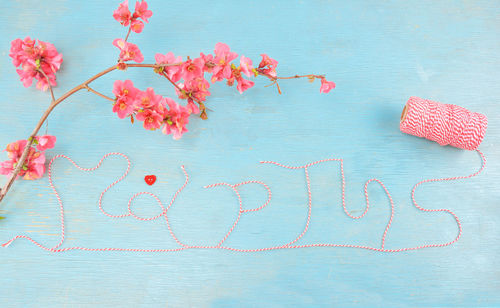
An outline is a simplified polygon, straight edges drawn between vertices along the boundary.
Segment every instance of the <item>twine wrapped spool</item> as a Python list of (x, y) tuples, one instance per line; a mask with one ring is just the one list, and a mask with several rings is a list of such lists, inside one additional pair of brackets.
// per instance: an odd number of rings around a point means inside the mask
[(482, 114), (470, 111), (462, 107), (455, 105), (441, 103), (416, 97), (410, 97), (404, 108), (401, 116), (400, 129), (402, 132), (434, 141), (443, 146), (448, 145), (459, 148), (469, 150), (476, 150), (482, 141), (484, 137), (487, 126), (487, 117)]

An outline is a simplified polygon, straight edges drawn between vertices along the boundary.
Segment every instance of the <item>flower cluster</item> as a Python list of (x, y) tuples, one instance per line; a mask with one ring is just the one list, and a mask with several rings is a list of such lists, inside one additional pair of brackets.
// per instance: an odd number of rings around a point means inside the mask
[[(249, 77), (258, 75), (258, 71), (252, 65), (252, 60), (244, 56), (240, 57), (239, 66), (235, 65), (232, 61), (238, 57), (238, 54), (230, 50), (229, 46), (223, 43), (217, 43), (214, 50), (214, 54), (207, 54), (200, 53), (200, 57), (192, 59), (188, 57), (184, 62), (180, 56), (176, 56), (171, 52), (164, 55), (159, 53), (155, 55), (156, 64), (160, 66), (154, 70), (159, 74), (165, 77), (175, 85), (178, 98), (187, 100), (187, 106), (190, 113), (199, 114), (202, 118), (206, 118), (206, 113), (204, 103), (210, 94), (209, 90), (210, 84), (205, 77), (205, 73), (211, 74), (209, 80), (213, 83), (225, 80), (228, 85), (232, 86), (236, 81), (237, 85), (237, 90), (241, 93), (254, 86), (254, 82), (244, 78), (244, 75)], [(267, 55), (262, 55), (263, 59), (258, 68), (271, 74), (275, 71), (277, 61), (268, 57)]]
[[(45, 156), (44, 151), (54, 147), (56, 140), (56, 136), (45, 135), (41, 136), (36, 136), (33, 141), (32, 146), (30, 146), (28, 154), (17, 176), (18, 177), (22, 177), (27, 180), (33, 180), (42, 177), (45, 171)], [(8, 144), (5, 150), (8, 154), (9, 160), (0, 163), (0, 174), (7, 175), (11, 175), (17, 166), (24, 150), (28, 144), (28, 140), (18, 140), (18, 141)]]
[(277, 77), (276, 73), (276, 69), (278, 62), (265, 54), (262, 54), (262, 60), (259, 65), (258, 68), (259, 69), (261, 73), (266, 74), (272, 77)]
[(16, 70), (24, 86), (28, 87), (32, 85), (33, 79), (37, 80), (37, 88), (44, 91), (48, 89), (50, 82), (50, 86), (56, 86), (56, 73), (59, 69), (63, 61), (62, 53), (61, 55), (52, 44), (38, 40), (32, 40), (27, 36), (24, 40), (16, 39), (11, 42), (11, 47), (9, 55), (12, 59), (14, 66), (21, 68)]
[[(141, 33), (144, 27), (144, 22), (148, 23), (148, 18), (152, 17), (152, 11), (148, 9), (147, 1), (136, 1), (135, 8), (135, 12), (132, 14), (129, 9), (128, 0), (126, 0), (113, 12), (113, 17), (124, 26), (129, 26), (129, 34), (131, 30), (137, 33)], [(140, 63), (144, 60), (144, 58), (138, 46), (132, 43), (128, 42), (127, 43), (128, 33), (126, 39), (116, 39), (113, 41), (113, 45), (120, 49), (120, 53), (119, 58), (120, 62), (133, 61)], [(120, 69), (126, 69), (123, 65), (119, 66)]]
[[(117, 98), (112, 110), (121, 118), (130, 116), (133, 121), (135, 114), (137, 119), (144, 121), (144, 127), (153, 130), (157, 129), (164, 125), (163, 132), (168, 134), (171, 130), (166, 119), (163, 108), (171, 112), (179, 109), (183, 119), (187, 119), (190, 114), (199, 114), (202, 119), (207, 119), (205, 102), (210, 93), (210, 82), (226, 81), (226, 85), (233, 86), (236, 82), (236, 88), (241, 94), (256, 84), (248, 78), (261, 75), (267, 77), (277, 85), (280, 93), (277, 83), (278, 77), (276, 71), (279, 62), (265, 54), (261, 54), (262, 59), (257, 67), (254, 67), (251, 59), (242, 55), (237, 63), (238, 54), (232, 51), (228, 45), (219, 42), (215, 46), (213, 54), (202, 54), (195, 58), (176, 56), (171, 52), (164, 54), (159, 53), (155, 54), (156, 66), (154, 71), (167, 79), (174, 85), (176, 93), (179, 98), (187, 101), (186, 106), (182, 107), (169, 99), (163, 99), (169, 103), (160, 103), (163, 98), (155, 98), (153, 88), (142, 92), (134, 88), (131, 81), (122, 82), (116, 81), (114, 92)], [(139, 22), (138, 18), (145, 20), (153, 14), (147, 10), (147, 3), (143, 1), (137, 1), (135, 7), (135, 13), (131, 14), (128, 8), (128, 0), (125, 0), (113, 14), (114, 18), (122, 24), (134, 30), (134, 22)], [(120, 49), (118, 68), (123, 70), (127, 68), (127, 61), (143, 62), (144, 58), (139, 48), (134, 44), (127, 42), (128, 33), (126, 39), (115, 39), (112, 44)], [(335, 87), (334, 83), (326, 80), (323, 76), (311, 75), (294, 77), (309, 77), (312, 82), (316, 77), (321, 79), (320, 93), (326, 93)], [(137, 101), (146, 98), (153, 103), (153, 107), (140, 105)], [(174, 137), (181, 137), (183, 130), (179, 129), (188, 122), (183, 120), (181, 124), (178, 128), (179, 133), (174, 133)], [(143, 27), (141, 21), (140, 31), (134, 32), (141, 32)], [(175, 108), (166, 107), (175, 104)], [(205, 73), (212, 75), (205, 77)], [(183, 114), (186, 109), (187, 115)], [(123, 94), (122, 90), (128, 93)]]
[(126, 41), (122, 39), (116, 39), (113, 41), (113, 45), (117, 47), (120, 51), (119, 58), (121, 62), (131, 61), (130, 60), (140, 63), (144, 60), (144, 58), (140, 50), (137, 45), (134, 44)]
[[(148, 23), (148, 18), (152, 17), (152, 11), (148, 10), (148, 6), (146, 1), (136, 1), (135, 8), (135, 12), (132, 14), (129, 9), (128, 0), (126, 0), (117, 7), (119, 8), (114, 11), (113, 16), (119, 23), (126, 27), (130, 25), (130, 30), (136, 33), (141, 33), (144, 27), (144, 22)], [(144, 20), (142, 21), (138, 19)]]
[(156, 94), (152, 88), (148, 88), (144, 91), (134, 87), (132, 81), (128, 80), (123, 81), (117, 80), (114, 84), (113, 92), (116, 98), (113, 108), (113, 112), (117, 113), (118, 117), (123, 119), (130, 116), (133, 122), (134, 116), (138, 120), (143, 122), (143, 127), (148, 130), (154, 130), (162, 128), (163, 134), (172, 134), (175, 139), (179, 139), (183, 133), (188, 131), (186, 127), (189, 121), (190, 112), (188, 108), (180, 105), (170, 98), (166, 98)]

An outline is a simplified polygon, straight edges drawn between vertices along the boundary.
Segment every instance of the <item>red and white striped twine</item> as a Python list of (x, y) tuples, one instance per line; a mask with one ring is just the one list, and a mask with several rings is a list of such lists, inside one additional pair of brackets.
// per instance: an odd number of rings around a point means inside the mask
[[(469, 175), (444, 178), (428, 179), (421, 181), (414, 186), (411, 192), (411, 198), (414, 205), (418, 210), (426, 212), (446, 212), (455, 219), (458, 229), (456, 237), (448, 242), (393, 249), (386, 249), (385, 244), (386, 238), (394, 218), (394, 202), (386, 186), (378, 178), (370, 179), (365, 183), (364, 190), (366, 205), (364, 212), (358, 216), (352, 215), (346, 207), (345, 188), (345, 180), (343, 159), (333, 158), (316, 161), (302, 166), (290, 166), (271, 161), (262, 161), (263, 164), (270, 164), (287, 169), (304, 171), (308, 196), (308, 212), (304, 227), (300, 233), (293, 239), (281, 245), (252, 249), (242, 249), (224, 246), (225, 241), (235, 229), (243, 214), (259, 211), (269, 205), (272, 195), (270, 187), (263, 182), (253, 180), (234, 184), (230, 184), (222, 182), (205, 186), (205, 188), (212, 188), (222, 186), (230, 188), (235, 194), (238, 200), (238, 216), (222, 239), (214, 246), (189, 245), (180, 241), (171, 227), (168, 218), (168, 212), (178, 196), (188, 183), (189, 177), (184, 166), (180, 166), (185, 176), (185, 182), (173, 195), (167, 207), (165, 207), (158, 196), (150, 192), (138, 192), (129, 199), (126, 213), (115, 215), (106, 212), (102, 205), (103, 195), (111, 188), (126, 177), (130, 170), (131, 163), (128, 157), (122, 153), (114, 152), (105, 155), (94, 168), (82, 168), (70, 158), (64, 155), (58, 155), (51, 159), (48, 169), (49, 184), (55, 195), (60, 208), (61, 232), (61, 240), (54, 246), (48, 247), (25, 235), (18, 235), (1, 245), (6, 247), (19, 238), (25, 238), (42, 249), (52, 252), (62, 252), (70, 250), (99, 251), (161, 252), (172, 252), (190, 249), (222, 249), (237, 252), (260, 252), (281, 249), (289, 249), (313, 247), (340, 247), (357, 248), (383, 252), (399, 252), (434, 247), (442, 247), (450, 245), (458, 241), (462, 234), (462, 227), (459, 219), (455, 213), (448, 209), (428, 209), (421, 206), (417, 203), (415, 196), (416, 189), (424, 183), (465, 179), (474, 177), (484, 170), (486, 164), (486, 160), (482, 152), (476, 149), (483, 139), (487, 124), (487, 120), (484, 115), (471, 112), (459, 106), (443, 104), (418, 98), (413, 96), (407, 103), (407, 114), (401, 122), (400, 131), (435, 141), (442, 145), (450, 145), (464, 149), (476, 150), (481, 159), (481, 166), (479, 170)], [(109, 247), (105, 248), (72, 247), (60, 248), (65, 239), (64, 209), (62, 201), (55, 187), (52, 177), (52, 163), (59, 158), (65, 158), (81, 171), (90, 172), (99, 168), (104, 160), (110, 156), (121, 156), (127, 161), (127, 168), (123, 175), (103, 190), (98, 199), (98, 207), (103, 214), (113, 219), (131, 217), (141, 221), (149, 221), (164, 217), (170, 235), (179, 246), (175, 248), (159, 249), (142, 249)], [(312, 203), (311, 182), (308, 168), (318, 164), (332, 161), (340, 162), (340, 170), (342, 194), (342, 206), (346, 215), (353, 219), (359, 219), (365, 216), (369, 209), (368, 185), (372, 182), (377, 182), (384, 190), (390, 202), (391, 213), (381, 238), (381, 243), (379, 247), (349, 244), (325, 243), (295, 244), (307, 233), (311, 219)], [(267, 201), (258, 208), (250, 209), (244, 209), (242, 199), (237, 187), (250, 184), (257, 184), (262, 186), (267, 190), (268, 196)], [(146, 194), (152, 196), (162, 210), (158, 215), (146, 218), (137, 216), (132, 210), (132, 201), (137, 197)]]
[(482, 114), (470, 111), (460, 106), (449, 104), (445, 104), (412, 96), (408, 101), (406, 105), (407, 112), (400, 124), (400, 128), (402, 132), (431, 140), (443, 145), (449, 145), (459, 148), (469, 150), (476, 150), (482, 141), (487, 127), (487, 117)]
[[(178, 196), (187, 185), (189, 177), (183, 165), (181, 167), (186, 179), (182, 186), (173, 195), (167, 207), (164, 206), (159, 197), (150, 192), (140, 192), (135, 194), (128, 200), (127, 213), (116, 215), (112, 215), (105, 211), (102, 205), (102, 197), (108, 190), (126, 177), (130, 169), (130, 160), (126, 155), (116, 152), (105, 154), (94, 168), (82, 168), (70, 158), (64, 155), (57, 155), (50, 161), (48, 170), (49, 184), (55, 194), (60, 210), (61, 239), (55, 246), (49, 247), (42, 244), (26, 235), (19, 235), (14, 237), (1, 246), (6, 247), (19, 238), (25, 238), (42, 249), (53, 252), (62, 252), (70, 250), (99, 251), (161, 252), (171, 252), (189, 249), (221, 249), (239, 252), (257, 252), (280, 249), (288, 249), (312, 247), (342, 247), (357, 248), (385, 252), (398, 252), (433, 247), (441, 247), (450, 245), (458, 241), (462, 233), (462, 227), (456, 214), (447, 209), (427, 209), (419, 206), (414, 195), (418, 186), (428, 182), (447, 181), (470, 178), (477, 175), (484, 169), (486, 161), (483, 154), (478, 150), (482, 163), (480, 170), (474, 173), (466, 176), (424, 180), (418, 183), (413, 187), (411, 195), (414, 204), (417, 209), (427, 212), (445, 212), (454, 217), (458, 227), (458, 232), (456, 238), (446, 243), (429, 244), (413, 247), (394, 249), (385, 249), (385, 240), (394, 217), (394, 202), (388, 190), (380, 180), (374, 178), (369, 180), (365, 183), (364, 190), (366, 205), (364, 212), (358, 216), (353, 216), (346, 207), (345, 188), (345, 180), (343, 164), (343, 159), (330, 158), (314, 162), (301, 166), (289, 166), (270, 161), (262, 161), (263, 164), (270, 164), (288, 169), (304, 171), (308, 196), (308, 212), (304, 228), (297, 237), (281, 245), (254, 249), (241, 249), (222, 245), (234, 230), (243, 214), (259, 211), (269, 205), (272, 196), (270, 187), (261, 181), (247, 181), (236, 184), (218, 183), (205, 186), (206, 189), (221, 186), (225, 186), (233, 190), (238, 200), (239, 208), (237, 218), (223, 238), (214, 246), (189, 245), (181, 242), (171, 228), (168, 218), (168, 211)], [(60, 248), (64, 241), (65, 237), (64, 208), (60, 196), (55, 187), (52, 177), (52, 163), (59, 158), (64, 158), (70, 161), (74, 166), (82, 171), (89, 172), (97, 169), (108, 156), (121, 156), (128, 162), (127, 169), (121, 177), (104, 189), (98, 200), (98, 206), (102, 213), (110, 218), (115, 219), (130, 217), (143, 221), (148, 221), (164, 217), (169, 232), (179, 247), (164, 249), (141, 249), (109, 247), (105, 248), (73, 247)], [(327, 243), (295, 244), (305, 235), (308, 230), (311, 219), (312, 204), (311, 183), (308, 168), (314, 165), (332, 161), (340, 162), (340, 169), (342, 192), (342, 204), (344, 212), (353, 219), (361, 219), (369, 209), (369, 198), (367, 188), (369, 183), (376, 182), (383, 188), (390, 202), (391, 208), (391, 214), (381, 239), (380, 247), (346, 244)], [(267, 190), (268, 198), (262, 206), (252, 209), (244, 209), (242, 199), (237, 187), (249, 184), (260, 184)], [(160, 214), (147, 218), (137, 216), (131, 209), (132, 201), (137, 197), (146, 193), (153, 197), (162, 210)]]

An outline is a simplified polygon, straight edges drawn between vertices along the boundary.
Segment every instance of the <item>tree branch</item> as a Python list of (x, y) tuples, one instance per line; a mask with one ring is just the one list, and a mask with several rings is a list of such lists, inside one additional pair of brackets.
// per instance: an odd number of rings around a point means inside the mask
[(50, 91), (52, 99), (52, 103), (53, 102), (56, 100), (53, 92), (53, 89), (50, 83), (50, 79), (49, 78), (42, 69), (38, 69), (39, 72), (45, 77), (47, 81), (48, 87)]
[[(75, 87), (64, 94), (59, 99), (54, 99), (48, 108), (43, 114), (36, 126), (28, 138), (28, 142), (25, 147), (21, 156), (15, 168), (2, 189), (0, 191), (0, 202), (2, 201), (17, 177), (26, 159), (32, 144), (41, 127), (55, 107), (72, 95), (83, 89), (90, 89), (88, 85), (92, 82), (101, 77), (117, 69), (117, 65), (113, 65), (90, 78), (81, 84)], [(175, 66), (183, 64), (182, 63), (162, 64), (126, 64), (126, 67), (158, 68), (160, 67)], [(49, 82), (49, 88), (51, 88)], [(46, 76), (43, 72), (44, 76)]]
[(84, 85), (84, 88), (88, 90), (88, 91), (93, 93), (101, 97), (110, 101), (115, 102), (115, 99), (113, 99), (95, 90), (87, 85)]

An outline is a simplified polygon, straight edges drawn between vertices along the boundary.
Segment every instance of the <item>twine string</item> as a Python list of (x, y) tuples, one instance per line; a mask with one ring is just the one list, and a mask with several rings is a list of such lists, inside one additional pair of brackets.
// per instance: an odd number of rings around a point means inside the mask
[[(231, 184), (223, 182), (208, 185), (204, 188), (212, 188), (222, 186), (232, 189), (238, 200), (238, 214), (236, 219), (222, 239), (215, 245), (189, 245), (181, 242), (175, 234), (168, 220), (168, 211), (173, 205), (178, 196), (188, 184), (189, 176), (183, 165), (181, 169), (185, 176), (185, 182), (173, 195), (168, 205), (165, 207), (159, 197), (150, 192), (137, 192), (128, 201), (126, 213), (114, 215), (105, 211), (102, 205), (103, 195), (128, 175), (131, 165), (129, 158), (124, 154), (117, 152), (105, 154), (94, 168), (83, 168), (66, 155), (58, 155), (50, 160), (48, 170), (49, 185), (53, 191), (59, 205), (61, 238), (55, 246), (50, 247), (43, 244), (26, 235), (18, 235), (1, 245), (6, 247), (16, 240), (22, 238), (47, 251), (54, 252), (63, 252), (72, 250), (95, 251), (161, 252), (176, 252), (188, 249), (221, 249), (236, 252), (260, 252), (281, 249), (291, 249), (315, 247), (335, 247), (356, 248), (382, 252), (399, 252), (434, 247), (442, 247), (450, 245), (458, 241), (462, 233), (462, 227), (458, 216), (452, 211), (448, 209), (428, 209), (421, 206), (417, 203), (415, 195), (416, 189), (424, 183), (459, 180), (474, 177), (483, 171), (486, 163), (486, 159), (481, 151), (477, 150), (481, 160), (481, 166), (479, 170), (469, 175), (444, 178), (427, 179), (415, 184), (411, 192), (412, 203), (418, 210), (426, 212), (445, 212), (452, 216), (456, 222), (458, 229), (457, 236), (452, 240), (444, 243), (428, 244), (412, 247), (389, 249), (385, 248), (385, 241), (394, 218), (394, 204), (391, 194), (381, 180), (375, 178), (367, 180), (364, 186), (364, 190), (366, 205), (364, 212), (360, 216), (355, 216), (350, 213), (346, 205), (345, 188), (346, 184), (344, 172), (343, 159), (337, 158), (331, 158), (317, 161), (301, 166), (290, 166), (271, 161), (261, 161), (262, 164), (269, 164), (291, 170), (303, 170), (305, 176), (308, 199), (308, 212), (304, 227), (299, 235), (293, 239), (281, 245), (251, 249), (242, 249), (223, 245), (236, 228), (243, 215), (262, 210), (270, 204), (272, 196), (271, 188), (262, 181), (251, 180), (235, 184)], [(100, 195), (98, 201), (98, 207), (103, 214), (112, 219), (123, 219), (127, 217), (131, 217), (140, 221), (150, 221), (164, 217), (170, 235), (179, 247), (160, 249), (123, 248), (114, 247), (94, 248), (79, 246), (60, 248), (65, 239), (64, 209), (62, 200), (53, 182), (52, 167), (54, 161), (60, 158), (64, 158), (71, 162), (77, 169), (86, 172), (91, 172), (99, 168), (105, 159), (111, 156), (123, 157), (127, 162), (127, 167), (123, 175), (106, 187)], [(342, 206), (346, 215), (353, 219), (360, 219), (365, 216), (370, 207), (368, 192), (368, 185), (374, 181), (382, 187), (390, 202), (391, 214), (382, 235), (380, 247), (335, 243), (320, 243), (296, 244), (308, 231), (311, 219), (312, 204), (311, 181), (308, 168), (326, 162), (340, 162), (340, 172), (342, 192)], [(262, 186), (266, 189), (268, 197), (264, 204), (259, 207), (251, 209), (245, 209), (238, 187), (250, 184), (257, 184)], [(131, 206), (134, 199), (142, 195), (150, 195), (160, 207), (161, 213), (151, 217), (140, 217), (134, 213)]]
[(445, 104), (416, 97), (411, 97), (406, 104), (407, 110), (405, 117), (400, 124), (400, 128), (402, 132), (434, 141), (442, 145), (448, 145), (459, 148), (469, 150), (476, 150), (482, 141), (484, 137), (487, 127), (487, 117), (482, 114), (470, 111), (462, 107), (451, 104)]

